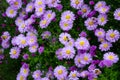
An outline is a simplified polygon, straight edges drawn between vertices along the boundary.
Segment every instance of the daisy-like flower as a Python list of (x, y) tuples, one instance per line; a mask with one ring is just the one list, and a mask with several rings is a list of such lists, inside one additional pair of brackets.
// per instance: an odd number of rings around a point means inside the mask
[(40, 70), (35, 70), (37, 71), (34, 71), (32, 76), (35, 80), (40, 79), (42, 74)]
[(50, 21), (52, 21), (55, 17), (56, 16), (55, 12), (52, 12), (52, 10), (48, 10), (48, 12), (47, 10), (43, 16), (44, 18)]
[(25, 23), (25, 21), (24, 21), (19, 24), (21, 25), (18, 25), (18, 29), (20, 33), (22, 33), (26, 32), (28, 27), (27, 26)]
[(19, 57), (21, 51), (20, 48), (16, 47), (12, 47), (14, 48), (11, 48), (10, 53), (9, 53), (11, 58), (16, 59)]
[(18, 17), (17, 18), (15, 21), (15, 24), (18, 26), (25, 21), (22, 19), (24, 18)]
[(85, 65), (81, 63), (81, 59), (80, 55), (78, 55), (74, 58), (74, 62), (76, 66), (81, 68), (85, 66)]
[(89, 18), (85, 21), (85, 26), (86, 26), (88, 30), (95, 30), (96, 29), (98, 25), (97, 20), (97, 18), (93, 17)]
[(42, 38), (43, 39), (47, 39), (51, 36), (51, 32), (49, 31), (45, 31), (41, 34)]
[(36, 43), (34, 44), (29, 47), (29, 51), (32, 53), (35, 53), (36, 52), (38, 48), (38, 44)]
[(24, 7), (20, 13), (19, 12), (19, 17), (24, 18), (25, 18), (25, 17), (27, 14), (25, 10), (25, 9)]
[(100, 7), (101, 9), (101, 7), (106, 5), (106, 2), (104, 1), (100, 1), (96, 3), (94, 7), (94, 8), (97, 12), (99, 9)]
[(28, 36), (26, 37), (28, 45), (30, 46), (36, 43), (37, 41), (37, 37), (35, 36)]
[(98, 41), (101, 42), (105, 42), (107, 40), (104, 38), (98, 37)]
[(89, 41), (84, 37), (81, 37), (77, 39), (75, 43), (75, 47), (79, 50), (79, 49), (82, 50), (88, 50), (90, 47)]
[(9, 41), (11, 37), (9, 32), (7, 31), (3, 32), (3, 33), (1, 37), (2, 41)]
[(62, 51), (63, 58), (68, 59), (73, 59), (73, 58), (75, 54), (75, 49), (73, 47), (67, 46), (63, 48)]
[(78, 76), (79, 78), (79, 73), (75, 70), (73, 71), (71, 71), (68, 77), (69, 77), (70, 80), (79, 80)]
[(81, 11), (82, 12), (82, 16), (83, 18), (86, 17), (87, 17), (87, 16), (90, 12), (91, 11), (90, 7), (86, 4), (84, 4), (81, 8), (80, 12)]
[(111, 42), (115, 42), (119, 40), (120, 36), (120, 34), (118, 30), (115, 30), (111, 29), (107, 31), (106, 35), (106, 39)]
[(20, 73), (26, 77), (29, 75), (29, 70), (30, 72), (29, 68), (27, 68), (21, 67), (20, 72)]
[(80, 74), (80, 77), (84, 78), (88, 76), (89, 73), (86, 69), (84, 72), (83, 70)]
[(17, 0), (15, 1), (11, 3), (10, 2), (11, 7), (18, 10), (19, 9), (22, 7), (22, 1), (21, 0)]
[(8, 7), (6, 10), (6, 15), (11, 18), (13, 18), (17, 15), (17, 11), (13, 8), (12, 7)]
[(57, 66), (54, 70), (54, 74), (57, 79), (63, 79), (64, 80), (67, 76), (68, 73), (65, 67), (61, 65)]
[(73, 22), (71, 21), (62, 21), (61, 19), (59, 26), (60, 24), (60, 28), (65, 31), (70, 31), (68, 30), (72, 29), (73, 25)]
[(75, 41), (72, 37), (65, 45), (66, 46), (74, 47), (75, 43)]
[(18, 74), (16, 80), (27, 80), (27, 79), (23, 74), (19, 73)]
[(27, 18), (29, 19), (25, 20), (25, 25), (27, 26), (31, 26), (35, 21), (35, 19), (31, 18)]
[(109, 12), (110, 8), (110, 6), (103, 6), (99, 8), (98, 12), (102, 14), (105, 14)]
[(61, 4), (61, 0), (49, 0), (46, 2), (49, 8), (56, 7), (59, 5), (60, 2)]
[(71, 38), (71, 35), (67, 33), (61, 33), (59, 36), (59, 41), (63, 44), (65, 45)]
[(63, 58), (62, 48), (59, 48), (56, 52), (56, 57), (60, 60), (64, 59)]
[(92, 57), (89, 53), (85, 53), (80, 55), (81, 59), (81, 63), (85, 65), (91, 63), (92, 59)]
[(37, 17), (41, 17), (41, 14), (42, 16), (45, 11), (45, 6), (41, 6), (39, 7), (35, 7), (35, 14)]
[(61, 20), (64, 21), (71, 21), (75, 20), (75, 16), (74, 13), (68, 10), (68, 11), (63, 12), (61, 16)]
[(19, 47), (22, 48), (26, 47), (28, 44), (26, 38), (23, 34), (21, 34), (17, 36), (16, 39), (17, 39), (16, 42)]
[(115, 10), (114, 13), (114, 19), (119, 20), (120, 20), (120, 8), (119, 8)]
[(34, 6), (36, 7), (45, 6), (45, 0), (35, 0)]
[(119, 59), (118, 55), (117, 55), (112, 52), (108, 52), (106, 53), (105, 53), (103, 57), (105, 61), (106, 60), (109, 60), (113, 62), (113, 63), (117, 63)]
[(95, 36), (99, 37), (100, 38), (104, 38), (105, 36), (105, 30), (101, 28), (97, 29), (95, 31)]
[(110, 49), (112, 46), (113, 45), (109, 42), (103, 42), (99, 45), (99, 49), (102, 51), (106, 51), (110, 50)]
[(73, 8), (78, 9), (80, 9), (84, 3), (84, 0), (70, 0), (70, 4)]
[(41, 29), (46, 28), (47, 28), (50, 23), (50, 20), (44, 19), (39, 22), (40, 28), (43, 28)]
[(9, 41), (2, 41), (1, 45), (2, 47), (2, 48), (6, 49), (10, 47), (10, 45)]
[(98, 24), (102, 26), (104, 26), (107, 22), (108, 21), (107, 16), (106, 14), (100, 14), (97, 19), (98, 19)]
[(27, 14), (28, 12), (32, 12), (34, 8), (34, 3), (31, 2), (27, 4), (26, 9)]

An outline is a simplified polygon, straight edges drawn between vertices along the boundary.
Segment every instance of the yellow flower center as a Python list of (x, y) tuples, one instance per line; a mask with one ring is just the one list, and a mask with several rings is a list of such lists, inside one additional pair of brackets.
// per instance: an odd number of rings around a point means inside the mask
[(103, 47), (106, 48), (108, 47), (108, 44), (104, 44)]
[(21, 24), (23, 25), (20, 27), (25, 28), (25, 24)]
[(65, 35), (63, 38), (64, 41), (67, 41), (68, 39)]
[(11, 14), (15, 13), (13, 12), (15, 11), (11, 9), (9, 12)]
[(21, 44), (25, 44), (26, 42), (26, 40), (21, 40)]
[(58, 74), (60, 75), (64, 72), (61, 70), (62, 69), (58, 70)]
[(72, 73), (72, 77), (75, 78), (76, 76), (75, 72), (73, 75)]
[(97, 78), (92, 79), (95, 80), (97, 80)]
[(89, 21), (88, 23), (91, 27), (94, 23), (93, 21)]
[(27, 71), (25, 68), (23, 71), (26, 75)]
[(43, 20), (42, 23), (43, 24), (45, 25), (47, 22), (46, 20)]
[(85, 13), (87, 12), (87, 9), (82, 9), (82, 12)]
[(4, 35), (2, 37), (4, 40), (8, 38), (8, 36)]
[(80, 46), (84, 46), (85, 42), (83, 41), (81, 41), (79, 42)]
[(24, 80), (24, 78), (21, 74), (20, 79), (20, 80)]
[(66, 50), (66, 53), (69, 54), (72, 52), (70, 50)]
[(104, 22), (105, 20), (105, 18), (103, 17), (101, 17), (101, 22)]
[(77, 5), (81, 2), (78, 0), (76, 0), (75, 3)]
[(98, 5), (98, 7), (99, 9), (102, 5), (100, 2)]
[(118, 12), (118, 16), (120, 17), (120, 12)]
[(85, 61), (88, 61), (88, 57), (86, 55), (84, 58)]
[(66, 15), (66, 19), (70, 20), (69, 19), (71, 18), (70, 15)]
[(32, 6), (29, 6), (29, 9), (32, 9)]
[(69, 25), (66, 23), (64, 23), (64, 27), (67, 27)]
[(15, 3), (14, 1), (14, 5), (18, 6), (16, 5), (20, 4), (16, 1)]
[(30, 42), (34, 42), (34, 39), (30, 39)]
[(42, 5), (42, 1), (40, 1), (39, 0), (38, 5)]
[(35, 47), (37, 46), (32, 46), (33, 49), (37, 48)]
[(16, 55), (17, 51), (15, 50), (13, 50), (13, 55)]
[(102, 8), (102, 11), (105, 12), (106, 10), (106, 8)]
[(51, 14), (48, 14), (48, 18), (52, 17), (51, 16)]
[(114, 38), (115, 36), (114, 32), (113, 34), (112, 32), (110, 35), (111, 38)]
[(42, 12), (43, 10), (43, 8), (39, 8), (39, 12)]
[(110, 55), (107, 57), (111, 60), (115, 59), (114, 58), (114, 56)]
[(79, 64), (81, 61), (79, 58), (78, 60)]
[(99, 30), (98, 35), (102, 35), (102, 32), (100, 31)]
[(24, 11), (22, 11), (22, 14), (25, 15), (27, 13)]

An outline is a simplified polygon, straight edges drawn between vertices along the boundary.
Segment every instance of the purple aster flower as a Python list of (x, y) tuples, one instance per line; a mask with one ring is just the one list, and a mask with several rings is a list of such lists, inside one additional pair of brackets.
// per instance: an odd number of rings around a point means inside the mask
[(90, 12), (91, 11), (90, 7), (86, 4), (84, 4), (83, 6), (82, 4), (81, 10), (83, 19), (85, 17), (87, 17), (87, 16)]
[(3, 33), (1, 37), (2, 41), (9, 41), (11, 37), (9, 32), (7, 31), (3, 32)]
[(45, 31), (41, 34), (42, 38), (43, 39), (47, 39), (51, 36), (51, 32), (49, 31)]
[(73, 21), (63, 21), (61, 20), (59, 24), (61, 29), (65, 31), (70, 31), (68, 30), (72, 29), (73, 25)]
[(104, 38), (105, 36), (105, 30), (102, 28), (98, 28), (100, 29), (96, 29), (95, 32), (95, 36), (99, 37), (100, 38)]
[(106, 60), (109, 60), (113, 62), (113, 63), (117, 63), (119, 59), (118, 55), (117, 55), (112, 52), (108, 52), (106, 53), (105, 53), (103, 57), (105, 61)]
[(110, 6), (103, 6), (99, 8), (98, 11), (99, 13), (104, 14), (108, 13), (110, 9)]
[(70, 80), (79, 80), (78, 76), (79, 78), (79, 74), (75, 69), (73, 72), (72, 70), (68, 76)]
[(76, 66), (81, 68), (85, 66), (85, 65), (81, 63), (81, 59), (82, 60), (80, 56), (81, 55), (77, 55), (74, 59), (74, 62)]
[(111, 67), (113, 64), (114, 63), (110, 60), (102, 60), (99, 64), (99, 65), (101, 68), (106, 67)]
[(73, 12), (68, 10), (69, 11), (64, 11), (61, 16), (61, 20), (64, 21), (71, 21), (75, 20), (75, 16)]
[(84, 78), (88, 76), (89, 73), (86, 69), (84, 72), (83, 70), (80, 74), (80, 77)]
[(50, 8), (54, 7), (54, 8), (58, 6), (59, 4), (60, 2), (61, 4), (61, 0), (48, 0), (47, 3), (48, 7)]
[(10, 47), (10, 45), (9, 41), (2, 41), (1, 45), (2, 47), (2, 48), (6, 49)]
[(71, 39), (71, 35), (67, 33), (61, 33), (59, 36), (59, 41), (63, 44), (65, 45), (67, 43), (69, 43), (67, 42)]
[(32, 54), (33, 53), (37, 52), (38, 48), (38, 43), (36, 43), (34, 44), (29, 47), (29, 50)]
[(73, 58), (75, 54), (75, 49), (73, 47), (67, 46), (63, 48), (62, 51), (63, 58), (68, 59), (73, 59)]
[(120, 34), (118, 30), (115, 30), (111, 29), (107, 31), (106, 35), (106, 39), (111, 42), (115, 42), (119, 40), (120, 36)]
[(24, 60), (26, 60), (30, 57), (29, 56), (28, 54), (24, 54), (23, 57)]
[(29, 75), (29, 70), (30, 72), (29, 68), (27, 68), (21, 67), (20, 72), (20, 73), (26, 77)]
[(61, 65), (57, 66), (54, 70), (54, 74), (57, 79), (65, 79), (66, 78), (68, 73), (65, 67)]
[(12, 47), (14, 48), (11, 48), (10, 53), (9, 53), (11, 58), (16, 59), (19, 57), (21, 51), (20, 48), (16, 47)]
[(19, 32), (22, 33), (26, 32), (28, 27), (25, 23), (25, 21), (22, 21), (18, 27)]
[(110, 49), (112, 46), (113, 45), (109, 42), (103, 42), (99, 45), (99, 49), (102, 51), (106, 51), (110, 50)]
[(16, 80), (27, 80), (27, 79), (23, 74), (19, 73), (18, 74)]
[(22, 19), (24, 18), (18, 17), (17, 18), (15, 21), (15, 24), (18, 26), (25, 21)]
[(34, 70), (32, 77), (36, 80), (41, 78), (42, 72), (40, 70), (36, 70), (35, 72)]
[(17, 0), (15, 1), (11, 3), (10, 2), (11, 7), (17, 10), (21, 8), (22, 6), (22, 1), (21, 0)]
[(88, 50), (90, 47), (89, 41), (84, 37), (81, 37), (77, 39), (75, 43), (75, 47), (79, 50), (79, 49), (84, 50)]
[(61, 5), (63, 4), (59, 4), (55, 7), (58, 11), (62, 11), (63, 6)]
[(28, 12), (32, 12), (34, 8), (34, 3), (31, 2), (27, 4), (26, 9), (27, 14)]
[(95, 30), (96, 29), (98, 25), (97, 22), (97, 18), (93, 17), (89, 18), (84, 22), (86, 27), (87, 27), (88, 30)]
[(104, 26), (107, 22), (108, 21), (107, 16), (106, 14), (100, 14), (98, 17), (98, 24), (102, 26)]
[(19, 34), (16, 38), (16, 42), (19, 47), (22, 48), (26, 47), (28, 44), (26, 38), (23, 34)]
[(80, 55), (81, 59), (81, 63), (85, 65), (91, 63), (92, 61), (92, 57), (89, 53), (85, 53)]
[(40, 46), (38, 49), (39, 54), (42, 54), (44, 51), (44, 46)]
[(6, 11), (6, 15), (11, 18), (13, 18), (17, 15), (17, 11), (13, 8), (12, 7), (8, 7)]
[(105, 38), (98, 37), (98, 41), (101, 42), (105, 42), (106, 41)]
[(41, 14), (42, 16), (45, 11), (45, 6), (41, 6), (39, 7), (35, 7), (35, 14), (38, 18), (39, 16), (40, 18)]
[(37, 37), (35, 36), (28, 36), (26, 37), (28, 45), (30, 46), (36, 43), (37, 41)]
[(72, 37), (65, 45), (65, 46), (69, 46), (74, 47), (75, 43), (75, 41)]
[(119, 20), (120, 20), (120, 8), (119, 8), (115, 10), (114, 13), (114, 19)]
[(88, 68), (88, 69), (90, 72), (94, 70), (96, 67), (94, 64), (91, 64)]
[(100, 7), (101, 9), (101, 7), (106, 5), (106, 2), (104, 1), (99, 1), (95, 4), (94, 8), (97, 12), (99, 9)]
[(87, 33), (84, 31), (83, 31), (78, 35), (81, 37), (87, 37)]
[(41, 29), (46, 28), (47, 28), (51, 21), (46, 19), (44, 19), (39, 22), (40, 28), (43, 28)]
[(45, 6), (45, 0), (35, 0), (34, 6), (36, 7)]
[(63, 58), (62, 48), (59, 48), (56, 52), (56, 57), (60, 60), (64, 59)]
[(23, 8), (21, 12), (20, 11), (19, 15), (21, 18), (26, 18), (27, 14), (24, 8)]
[(73, 8), (78, 9), (80, 9), (84, 3), (84, 0), (70, 0), (70, 4)]

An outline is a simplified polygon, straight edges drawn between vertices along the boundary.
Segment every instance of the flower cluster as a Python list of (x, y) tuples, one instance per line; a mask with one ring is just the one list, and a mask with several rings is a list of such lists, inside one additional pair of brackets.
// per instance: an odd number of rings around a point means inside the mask
[[(18, 59), (22, 54), (22, 58), (24, 62), (25, 61), (22, 65), (18, 74), (16, 80), (27, 80), (27, 77), (31, 75), (34, 80), (51, 80), (55, 79), (60, 80), (79, 80), (79, 78), (86, 78), (89, 80), (93, 80), (97, 78), (102, 72), (102, 68), (106, 67), (110, 67), (114, 64), (118, 62), (119, 58), (117, 54), (111, 51), (111, 47), (112, 48), (114, 43), (118, 41), (120, 38), (120, 34), (118, 30), (109, 29), (109, 30), (104, 29), (104, 27), (107, 23), (108, 22), (108, 18), (107, 14), (108, 14), (110, 10), (110, 6), (104, 1), (98, 1), (95, 5), (94, 1), (90, 1), (88, 6), (87, 3), (86, 5), (84, 0), (70, 0), (70, 6), (78, 11), (77, 12), (77, 13), (67, 10), (62, 12), (62, 8), (65, 7), (61, 5), (61, 0), (32, 0), (29, 2), (22, 2), (22, 0), (6, 0), (7, 2), (10, 6), (7, 8), (5, 13), (7, 17), (11, 18), (15, 18), (16, 31), (17, 30), (18, 30), (18, 34), (16, 35), (11, 37), (10, 33), (8, 31), (4, 31), (2, 34), (0, 39), (2, 40), (1, 44), (2, 48), (0, 50), (0, 63), (3, 58), (4, 60), (4, 54), (3, 56), (4, 49), (10, 48), (9, 52), (10, 58), (14, 59)], [(59, 47), (55, 52), (51, 52), (48, 48), (50, 42), (46, 42), (45, 41), (50, 41), (47, 39), (49, 39), (53, 32), (46, 30), (47, 28), (50, 24), (52, 22), (58, 21), (56, 17), (57, 15), (56, 11), (61, 12), (61, 17), (59, 23), (60, 28), (63, 32), (60, 33), (58, 39), (58, 43), (61, 43), (63, 47)], [(100, 44), (98, 45), (92, 45), (91, 40), (88, 36), (90, 35), (85, 32), (86, 31), (81, 31), (77, 38), (73, 37), (74, 33), (69, 31), (73, 29), (74, 24), (77, 18), (83, 18), (86, 20), (82, 23), (84, 24), (87, 31), (89, 31), (93, 32), (97, 39)], [(48, 62), (43, 64), (40, 62), (41, 60), (39, 56), (45, 55), (44, 57), (47, 58), (46, 55), (47, 51), (48, 50), (50, 55), (55, 55), (50, 57), (54, 58), (49, 60), (54, 63), (54, 66), (50, 66), (49, 69), (44, 70), (40, 70), (41, 66), (45, 65), (46, 66), (48, 67)], [(116, 20), (120, 20), (120, 8), (116, 9), (113, 15)], [(34, 67), (33, 71), (31, 68), (32, 65), (27, 62), (34, 61), (33, 57), (37, 57), (37, 59), (35, 58), (35, 64), (39, 64), (40, 68)], [(102, 60), (96, 59), (98, 58), (97, 53), (98, 55), (97, 50), (103, 53), (103, 59)], [(61, 61), (60, 65), (57, 65), (57, 61)], [(32, 57), (28, 54), (32, 52)], [(41, 32), (45, 28), (46, 31)], [(62, 65), (62, 62), (62, 61), (66, 63)], [(91, 5), (94, 5), (93, 8), (91, 8)], [(56, 27), (55, 28), (56, 34), (57, 34)], [(56, 37), (52, 40), (56, 40)], [(53, 46), (51, 50), (54, 49)], [(69, 33), (73, 33), (73, 35), (71, 34)], [(45, 42), (44, 43), (41, 42), (43, 41)], [(12, 47), (9, 46), (11, 45)], [(52, 46), (51, 44), (50, 47)]]

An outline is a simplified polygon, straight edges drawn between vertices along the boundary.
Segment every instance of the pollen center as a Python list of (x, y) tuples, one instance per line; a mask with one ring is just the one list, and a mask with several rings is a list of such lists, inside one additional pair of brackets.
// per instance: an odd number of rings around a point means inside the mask
[(58, 70), (58, 74), (60, 75), (64, 72), (62, 70)]

